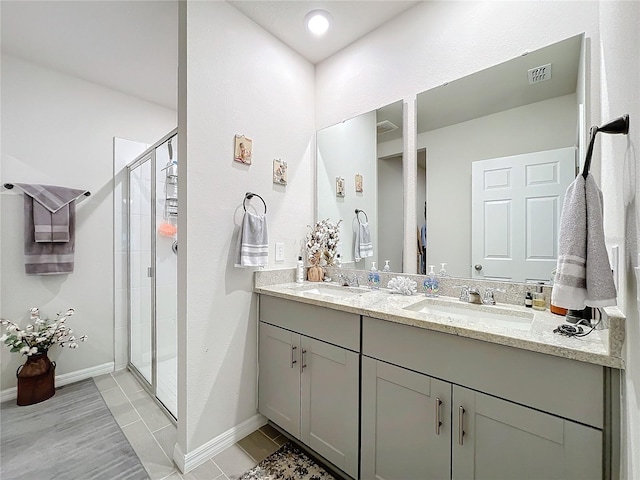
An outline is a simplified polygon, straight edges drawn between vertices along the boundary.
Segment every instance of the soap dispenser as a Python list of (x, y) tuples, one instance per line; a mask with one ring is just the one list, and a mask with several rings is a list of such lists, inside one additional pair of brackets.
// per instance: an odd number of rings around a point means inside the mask
[(424, 290), (426, 296), (437, 296), (439, 289), (439, 280), (434, 270), (434, 264), (429, 266), (430, 269), (426, 279), (425, 279), (423, 284)]
[(380, 280), (380, 275), (376, 267), (376, 262), (372, 262), (372, 266), (368, 275), (368, 286), (373, 289), (377, 289), (379, 288)]
[(390, 270), (389, 260), (385, 260), (385, 266), (383, 268), (383, 272), (389, 272)]
[(448, 264), (444, 263), (441, 263), (441, 268), (439, 272), (439, 276), (441, 277), (445, 277), (447, 276), (446, 265)]

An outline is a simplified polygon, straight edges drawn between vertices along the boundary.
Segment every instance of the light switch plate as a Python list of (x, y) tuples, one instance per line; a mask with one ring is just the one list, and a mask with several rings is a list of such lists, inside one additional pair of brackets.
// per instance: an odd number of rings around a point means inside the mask
[(284, 260), (284, 243), (276, 243), (275, 246), (275, 261), (278, 262), (283, 262)]

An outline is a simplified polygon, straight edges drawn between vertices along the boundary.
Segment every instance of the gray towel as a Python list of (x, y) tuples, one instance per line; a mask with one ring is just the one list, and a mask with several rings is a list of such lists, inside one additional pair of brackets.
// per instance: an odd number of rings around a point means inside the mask
[(595, 307), (616, 306), (616, 292), (605, 244), (603, 225), (603, 203), (602, 194), (591, 175), (586, 180), (579, 174), (568, 188), (565, 196), (560, 224), (559, 247), (556, 275), (552, 292), (552, 303), (557, 306), (575, 310), (583, 310), (586, 306)]
[(60, 242), (70, 242), (69, 223), (70, 212), (69, 203), (75, 200), (87, 191), (59, 186), (17, 183), (15, 185), (34, 200), (32, 224), (33, 223), (35, 241), (39, 243)]
[(354, 246), (354, 258), (356, 262), (363, 258), (372, 257), (373, 255), (373, 249), (369, 224), (366, 222), (358, 222), (358, 227), (357, 225)]
[(265, 266), (268, 262), (268, 238), (267, 219), (265, 214), (259, 215), (249, 212), (245, 212), (242, 227), (239, 233), (236, 251), (235, 267), (260, 266)]
[(24, 198), (24, 239), (25, 273), (28, 275), (44, 275), (65, 274), (72, 273), (74, 269), (75, 231), (75, 201), (69, 202), (69, 242), (62, 242), (38, 243), (35, 239), (35, 232), (33, 222), (33, 218), (34, 200), (25, 193)]

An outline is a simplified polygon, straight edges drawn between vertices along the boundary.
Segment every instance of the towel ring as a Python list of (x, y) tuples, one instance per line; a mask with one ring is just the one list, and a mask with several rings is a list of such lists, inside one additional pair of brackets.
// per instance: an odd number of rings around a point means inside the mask
[(361, 223), (359, 215), (359, 213), (363, 213), (365, 217), (365, 220), (368, 224), (368, 217), (365, 211), (360, 209), (355, 209), (355, 213), (359, 223)]
[(268, 213), (267, 212), (267, 208), (266, 203), (263, 198), (259, 195), (255, 193), (249, 192), (247, 192), (243, 201), (243, 207), (246, 213), (246, 201), (247, 199), (251, 199), (255, 196), (259, 198), (262, 202), (264, 206), (264, 214)]

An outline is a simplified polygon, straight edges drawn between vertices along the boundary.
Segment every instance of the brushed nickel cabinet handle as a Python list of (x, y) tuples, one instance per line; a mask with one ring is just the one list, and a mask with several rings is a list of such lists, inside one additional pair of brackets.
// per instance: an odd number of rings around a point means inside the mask
[(440, 428), (442, 424), (440, 417), (440, 408), (442, 404), (441, 398), (437, 397), (436, 396), (435, 407), (435, 429), (436, 435), (440, 435)]
[(295, 351), (297, 348), (297, 346), (291, 345), (291, 350), (290, 367), (293, 368), (294, 368), (294, 364), (298, 363), (297, 362), (296, 358)]
[(463, 406), (459, 406), (459, 432), (458, 430), (459, 437), (459, 445), (463, 445), (463, 439), (465, 432), (464, 433), (463, 423), (465, 410)]
[(303, 348), (301, 352), (301, 372), (303, 372), (304, 368), (307, 367), (306, 363), (305, 362), (305, 355), (307, 352), (308, 351)]

